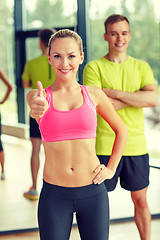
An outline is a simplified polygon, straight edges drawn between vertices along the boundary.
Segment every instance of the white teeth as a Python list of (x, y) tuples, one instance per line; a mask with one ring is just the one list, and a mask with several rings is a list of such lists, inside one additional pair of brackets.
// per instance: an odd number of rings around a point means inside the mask
[(67, 70), (61, 69), (60, 71), (65, 73), (70, 71), (70, 69), (65, 69)]
[(123, 44), (115, 44), (118, 46), (123, 46), (125, 44), (121, 43)]

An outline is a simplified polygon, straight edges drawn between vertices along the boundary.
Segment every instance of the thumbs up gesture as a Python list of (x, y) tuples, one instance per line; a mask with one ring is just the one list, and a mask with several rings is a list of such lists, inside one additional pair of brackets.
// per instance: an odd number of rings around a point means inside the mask
[(36, 96), (43, 97), (43, 87), (41, 82), (39, 80), (37, 83), (38, 95)]
[(44, 114), (48, 109), (48, 103), (45, 97), (44, 96), (44, 92), (42, 84), (39, 80), (37, 83), (37, 88), (39, 89), (35, 90), (31, 90), (27, 95), (27, 101), (29, 106), (31, 110), (31, 117), (36, 119), (38, 121)]

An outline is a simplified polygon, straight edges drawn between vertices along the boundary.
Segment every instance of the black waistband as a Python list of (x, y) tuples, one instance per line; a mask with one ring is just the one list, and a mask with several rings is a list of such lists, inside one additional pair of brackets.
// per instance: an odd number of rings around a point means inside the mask
[(55, 185), (48, 183), (44, 180), (43, 181), (43, 191), (45, 191), (50, 194), (54, 194), (54, 196), (65, 199), (81, 199), (85, 198), (92, 197), (105, 191), (107, 191), (105, 186), (104, 183), (103, 183), (99, 185), (92, 184), (80, 187), (64, 187)]

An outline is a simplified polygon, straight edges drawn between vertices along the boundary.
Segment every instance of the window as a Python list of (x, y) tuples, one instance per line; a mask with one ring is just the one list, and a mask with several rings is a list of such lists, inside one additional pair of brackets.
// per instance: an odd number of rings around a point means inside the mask
[(25, 0), (24, 2), (24, 6), (26, 10), (25, 12), (24, 21), (24, 29), (37, 29), (49, 27), (69, 27), (76, 26), (77, 24), (77, 19), (76, 15), (77, 11), (77, 1), (75, 0), (70, 0), (68, 5), (68, 1), (62, 0)]
[[(16, 123), (17, 121), (17, 114), (16, 93), (15, 83), (14, 68), (14, 30), (13, 9), (13, 0), (3, 0), (1, 1), (0, 10), (0, 14), (1, 18), (0, 25), (0, 44), (1, 48), (0, 61), (0, 68), (4, 71), (7, 76), (10, 83), (12, 84), (13, 88), (8, 100), (2, 105), (0, 106), (2, 115), (2, 121), (4, 122), (11, 123), (9, 122)], [(1, 84), (1, 88), (0, 92), (3, 96), (5, 90)]]

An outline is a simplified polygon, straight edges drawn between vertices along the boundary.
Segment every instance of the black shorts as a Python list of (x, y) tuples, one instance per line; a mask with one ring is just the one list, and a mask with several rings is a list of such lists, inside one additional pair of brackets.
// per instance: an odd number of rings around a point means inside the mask
[(0, 115), (0, 152), (4, 150), (3, 149), (1, 138), (1, 113)]
[[(108, 180), (105, 180), (105, 184), (108, 191), (113, 191), (115, 188), (117, 184), (118, 180), (119, 177), (120, 179), (120, 183), (121, 187), (127, 190), (132, 191), (137, 191), (143, 189), (149, 185), (149, 156), (150, 155), (146, 154), (145, 155), (135, 156), (122, 156), (121, 160), (118, 166), (115, 174), (113, 178)], [(99, 159), (101, 164), (103, 164), (107, 166), (110, 156), (106, 156), (98, 155), (97, 156)]]
[(30, 118), (30, 137), (33, 138), (41, 138), (41, 132), (40, 134), (39, 126), (36, 120), (31, 117)]

